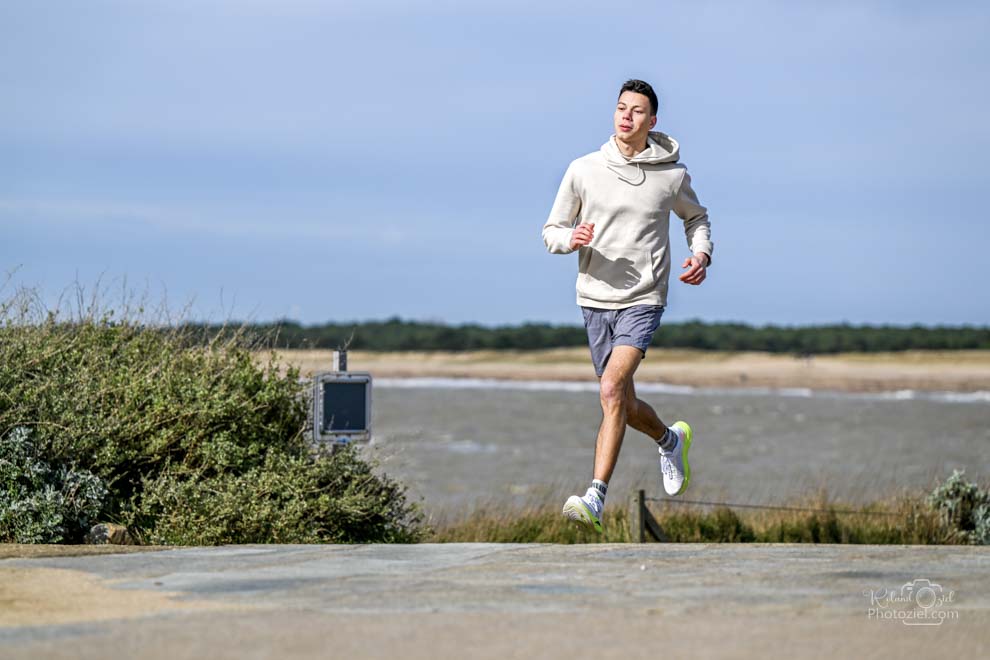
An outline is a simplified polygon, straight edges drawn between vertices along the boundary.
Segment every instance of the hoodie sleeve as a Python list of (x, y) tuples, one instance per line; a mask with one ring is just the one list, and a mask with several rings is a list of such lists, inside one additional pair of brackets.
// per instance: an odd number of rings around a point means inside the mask
[(549, 215), (542, 231), (543, 240), (549, 252), (556, 254), (567, 254), (575, 251), (569, 246), (576, 219), (581, 209), (581, 200), (577, 190), (573, 162), (565, 173)]
[(710, 224), (706, 208), (700, 204), (696, 194), (690, 184), (690, 175), (685, 171), (679, 191), (675, 199), (673, 209), (676, 215), (683, 220), (687, 242), (692, 254), (702, 252), (708, 255), (710, 265), (714, 245), (710, 239)]

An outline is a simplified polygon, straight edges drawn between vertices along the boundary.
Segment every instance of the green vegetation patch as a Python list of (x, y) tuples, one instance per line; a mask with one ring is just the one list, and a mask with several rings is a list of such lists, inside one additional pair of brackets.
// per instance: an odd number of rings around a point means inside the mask
[(142, 543), (175, 544), (413, 541), (420, 537), (421, 516), (415, 506), (406, 502), (404, 488), (374, 469), (352, 449), (333, 453), (311, 449), (305, 440), (306, 410), (298, 370), (278, 365), (273, 354), (265, 365), (258, 365), (251, 355), (264, 345), (264, 337), (249, 338), (241, 328), (216, 331), (206, 344), (193, 340), (187, 328), (144, 323), (90, 307), (68, 320), (44, 309), (32, 292), (19, 291), (0, 306), (0, 542), (41, 543), (79, 542), (93, 521), (123, 523)]

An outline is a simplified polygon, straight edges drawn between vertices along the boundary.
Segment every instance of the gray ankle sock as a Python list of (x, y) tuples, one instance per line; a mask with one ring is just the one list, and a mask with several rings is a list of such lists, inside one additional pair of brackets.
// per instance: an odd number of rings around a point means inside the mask
[(668, 427), (665, 433), (656, 443), (665, 451), (672, 451), (676, 446), (678, 438), (676, 434), (672, 429)]

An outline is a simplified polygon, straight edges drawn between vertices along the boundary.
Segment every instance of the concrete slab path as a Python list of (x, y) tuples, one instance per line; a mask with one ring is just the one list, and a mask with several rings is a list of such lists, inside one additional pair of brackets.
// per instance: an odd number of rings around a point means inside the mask
[(764, 657), (817, 658), (990, 657), (990, 547), (718, 544), (570, 545), (534, 544), (421, 544), (415, 545), (232, 546), (107, 555), (0, 560), (0, 658), (142, 658), (175, 660), (181, 658), (615, 658)]

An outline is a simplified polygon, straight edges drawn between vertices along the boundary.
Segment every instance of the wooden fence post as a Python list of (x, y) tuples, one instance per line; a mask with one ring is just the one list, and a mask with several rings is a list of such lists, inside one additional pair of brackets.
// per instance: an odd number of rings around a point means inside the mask
[(659, 542), (669, 542), (668, 538), (657, 521), (646, 506), (645, 491), (640, 489), (633, 503), (630, 522), (630, 528), (634, 542), (642, 543), (647, 541), (647, 534)]

